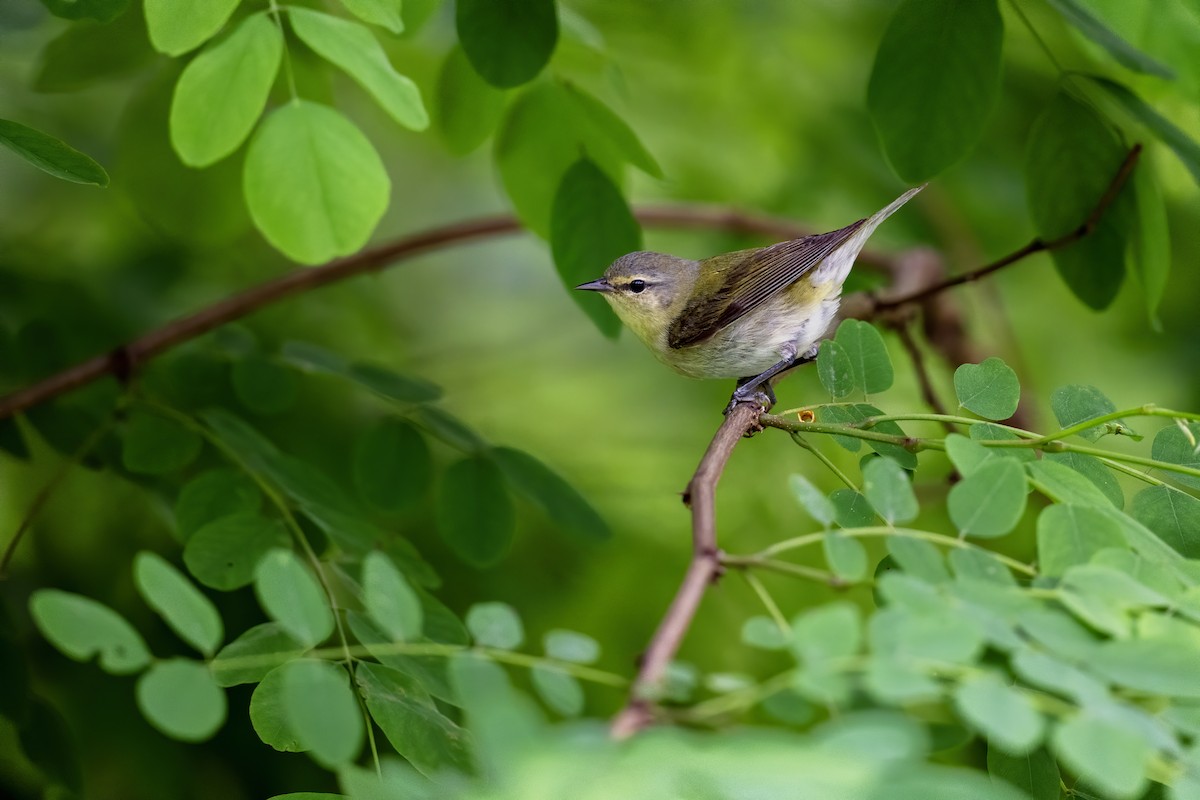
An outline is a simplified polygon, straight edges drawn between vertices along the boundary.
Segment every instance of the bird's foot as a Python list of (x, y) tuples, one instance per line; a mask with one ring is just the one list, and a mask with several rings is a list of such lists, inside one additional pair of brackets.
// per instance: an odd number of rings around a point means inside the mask
[[(745, 403), (753, 404), (763, 413), (770, 410), (777, 402), (772, 388), (766, 384), (756, 386), (750, 385), (740, 386), (734, 391), (726, 408), (723, 413), (727, 416), (739, 405)], [(752, 435), (763, 429), (756, 422), (747, 435)]]

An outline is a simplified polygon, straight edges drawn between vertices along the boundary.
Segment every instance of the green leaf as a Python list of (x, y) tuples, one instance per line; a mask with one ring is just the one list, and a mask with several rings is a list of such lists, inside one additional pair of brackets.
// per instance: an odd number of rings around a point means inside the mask
[(220, 518), (240, 514), (253, 514), (261, 508), (262, 495), (257, 485), (242, 472), (224, 468), (204, 472), (183, 486), (174, 508), (174, 516), (179, 533), (184, 541), (206, 524)]
[(578, 124), (585, 135), (599, 137), (613, 149), (622, 159), (651, 177), (662, 178), (663, 174), (660, 166), (627, 123), (599, 100), (576, 86), (568, 84), (563, 87)]
[[(823, 405), (816, 408), (816, 421), (823, 424), (842, 425), (852, 425), (859, 420), (853, 406)], [(854, 437), (832, 434), (832, 439), (842, 447), (850, 452), (858, 453), (861, 449), (862, 440)]]
[(837, 524), (843, 528), (865, 527), (875, 523), (875, 512), (866, 497), (857, 491), (848, 488), (836, 490), (830, 495), (830, 499), (834, 506)]
[(1014, 786), (1025, 793), (1032, 800), (1061, 800), (1061, 779), (1057, 763), (1045, 748), (1040, 748), (1020, 756), (1012, 756), (1000, 748), (989, 744), (987, 755), (987, 766), (989, 774)]
[(547, 657), (572, 663), (585, 664), (590, 664), (599, 659), (601, 651), (599, 643), (591, 637), (574, 631), (555, 629), (546, 633), (543, 640), (544, 649)]
[[(1022, 647), (1013, 652), (1012, 663), (1014, 673), (1024, 681), (1036, 687), (1060, 694), (1083, 706), (1103, 701), (1109, 697), (1107, 686), (1097, 679), (1064, 661), (1028, 647)], [(1094, 643), (1090, 639), (1085, 641), (1085, 654), (1090, 652)], [(1074, 658), (1080, 657), (1080, 653), (1070, 652), (1067, 657)], [(1070, 650), (1070, 645), (1058, 644), (1063, 650)]]
[(504, 669), (491, 661), (468, 654), (460, 654), (449, 661), (449, 672), (456, 694), (461, 698), (468, 729), (472, 732), (474, 746), (473, 751), (481, 772), (485, 775), (504, 775), (516, 765), (540, 750), (544, 746), (543, 733), (545, 723), (539, 710), (528, 697), (514, 690)]
[(143, 16), (137, 12), (121, 15), (111, 23), (101, 24), (82, 22), (69, 26), (60, 34), (48, 42), (41, 51), (37, 67), (31, 75), (32, 87), (37, 92), (72, 92), (129, 74), (143, 67), (157, 55), (150, 46)]
[(139, 678), (136, 687), (137, 705), (148, 721), (161, 732), (175, 739), (190, 742), (205, 741), (215, 734), (226, 719), (227, 707), (225, 694), (215, 682), (206, 664), (181, 658), (157, 662)]
[(353, 456), (353, 477), (360, 496), (372, 507), (393, 513), (410, 508), (427, 495), (434, 470), (430, 449), (420, 430), (404, 419), (388, 418), (366, 429), (356, 439)]
[(502, 559), (511, 545), (515, 529), (513, 504), (502, 471), (493, 459), (477, 456), (460, 460), (445, 470), (437, 495), (437, 511), (438, 527), (443, 539), (460, 558), (475, 567), (485, 567), (493, 565)]
[(292, 28), (299, 38), (323, 58), (345, 71), (370, 94), (397, 123), (410, 129), (420, 131), (428, 127), (429, 119), (418, 88), (413, 81), (395, 70), (382, 47), (370, 30), (361, 24), (304, 8), (290, 7), (289, 12)]
[(876, 655), (868, 661), (866, 670), (863, 676), (864, 687), (868, 693), (882, 703), (899, 705), (935, 701), (942, 695), (942, 688), (939, 684), (916, 667), (906, 661), (889, 656)]
[(345, 671), (327, 662), (312, 660), (297, 660), (278, 668), (283, 673), (281, 698), (287, 726), (294, 734), (297, 741), (320, 765), (330, 768), (349, 763), (357, 757), (362, 747), (364, 735), (363, 719)]
[(954, 373), (954, 385), (959, 405), (987, 419), (1002, 420), (1011, 417), (1016, 411), (1020, 397), (1020, 386), (1015, 372), (998, 357), (990, 357), (979, 364), (961, 364)]
[(551, 247), (557, 272), (573, 300), (584, 310), (605, 336), (615, 339), (622, 325), (607, 302), (593, 293), (572, 291), (576, 285), (592, 280), (601, 275), (610, 263), (625, 254), (639, 249), (641, 245), (641, 229), (617, 187), (595, 163), (585, 157), (577, 161), (565, 174), (554, 198), (551, 215)]
[(951, 433), (946, 436), (944, 440), (946, 452), (952, 463), (963, 477), (967, 477), (989, 462), (1003, 457), (1003, 451), (997, 448), (988, 448), (969, 438), (956, 433)]
[(1071, 718), (1057, 727), (1051, 739), (1054, 752), (1064, 765), (1090, 786), (1116, 798), (1137, 798), (1146, 787), (1145, 768), (1153, 753), (1144, 738), (1118, 723), (1085, 712)]
[(294, 100), (270, 114), (253, 137), (246, 157), (244, 184), (247, 205), (254, 222), (270, 243), (290, 258), (305, 264), (315, 264), (360, 250), (387, 208), (391, 185), (381, 159), (362, 132), (341, 113), (329, 107), (303, 100)]
[(741, 629), (740, 637), (742, 642), (748, 646), (766, 650), (780, 650), (787, 646), (791, 631), (783, 632), (775, 620), (766, 616), (755, 616), (745, 620)]
[[(1036, 122), (1031, 132), (1025, 166), (1028, 202), (1035, 228), (1043, 240), (1050, 241), (1076, 230), (1089, 216), (1105, 192), (1126, 156), (1126, 150), (1106, 122), (1093, 110), (1061, 90)], [(1116, 296), (1124, 276), (1130, 191), (1122, 191), (1115, 202), (1098, 221), (1094, 230), (1082, 239), (1050, 253), (1057, 270), (1072, 292), (1089, 307), (1099, 310), (1108, 306)]]
[(1005, 535), (1015, 527), (1025, 510), (1028, 489), (1024, 471), (1019, 463), (1011, 459), (996, 459), (982, 466), (951, 488), (947, 500), (949, 515), (962, 536), (991, 538)]
[[(1109, 79), (1097, 76), (1088, 76), (1089, 80), (1103, 89), (1128, 113), (1144, 125), (1172, 150), (1188, 170), (1196, 182), (1200, 184), (1200, 145), (1190, 136), (1156, 111), (1136, 94), (1123, 85)], [(1134, 172), (1135, 183), (1139, 174), (1144, 174), (1147, 179), (1152, 178), (1153, 172), (1143, 165)]]
[(414, 641), (420, 638), (423, 626), (423, 613), (419, 597), (384, 553), (374, 550), (364, 559), (362, 580), (364, 603), (367, 611), (384, 632), (388, 634), (396, 641)]
[[(916, 469), (917, 465), (916, 455), (901, 445), (872, 441), (867, 441), (868, 445), (876, 452), (897, 462), (901, 467), (911, 470)], [(870, 417), (875, 417), (883, 415), (882, 411), (876, 407), (868, 404), (856, 404), (851, 406), (844, 407), (849, 415), (849, 421), (860, 423)], [(889, 420), (875, 423), (870, 430), (877, 432), (903, 438), (906, 434), (896, 421)]]
[(835, 509), (831, 500), (807, 478), (799, 473), (789, 476), (788, 483), (793, 495), (808, 514), (825, 528), (829, 528), (834, 521)]
[[(948, 581), (950, 577), (941, 551), (931, 543), (923, 540), (902, 536), (890, 536), (887, 540), (887, 551), (905, 573), (928, 583), (942, 583)], [(891, 586), (899, 585), (896, 581), (890, 581)]]
[[(970, 439), (986, 446), (986, 442), (1003, 441), (1019, 441), (1023, 438), (1014, 432), (998, 425), (991, 423), (974, 423), (968, 430)], [(1038, 455), (1031, 448), (995, 447), (988, 447), (988, 451), (995, 457), (1011, 458), (1020, 461), (1035, 461)]]
[(1063, 464), (1043, 459), (1042, 461), (1029, 462), (1026, 466), (1031, 479), (1038, 490), (1057, 502), (1089, 506), (1100, 506), (1112, 509), (1112, 504), (1108, 497), (1092, 482), (1078, 472)]
[(1088, 563), (1094, 554), (1107, 547), (1126, 547), (1126, 539), (1119, 526), (1109, 518), (1093, 507), (1068, 504), (1052, 504), (1041, 511), (1037, 523), (1038, 560), (1041, 573), (1048, 576), (1061, 576), (1068, 567)]
[(190, 573), (202, 584), (220, 590), (231, 590), (253, 583), (257, 564), (272, 548), (288, 546), (289, 538), (278, 522), (266, 519), (255, 513), (239, 513), (218, 519), (205, 525), (189, 538), (184, 548), (183, 559)]
[(1042, 457), (1049, 461), (1067, 466), (1085, 477), (1094, 484), (1116, 509), (1121, 509), (1124, 504), (1124, 496), (1119, 483), (1108, 467), (1096, 457), (1080, 453), (1070, 452), (1046, 453)]
[(1186, 558), (1200, 558), (1200, 501), (1188, 494), (1167, 486), (1151, 486), (1134, 496), (1129, 513), (1132, 517), (1150, 530)]
[[(1151, 455), (1153, 459), (1196, 469), (1200, 469), (1200, 423), (1192, 422), (1178, 422), (1177, 424), (1161, 429), (1156, 435), (1153, 441)], [(1193, 488), (1200, 488), (1200, 478), (1171, 472), (1171, 478)]]
[(817, 363), (818, 376), (822, 385), (830, 394), (833, 401), (841, 400), (851, 395), (856, 387), (853, 367), (847, 349), (833, 339), (827, 339), (821, 342)]
[(434, 114), (436, 127), (451, 154), (462, 156), (472, 152), (484, 142), (496, 128), (503, 113), (506, 97), (504, 92), (493, 87), (481, 78), (471, 66), (460, 46), (455, 46), (448, 54), (439, 74), (435, 91)]
[[(1093, 418), (1109, 414), (1116, 411), (1115, 405), (1098, 388), (1088, 385), (1068, 385), (1056, 389), (1051, 396), (1051, 408), (1060, 426), (1065, 429)], [(1077, 435), (1089, 441), (1095, 441), (1107, 433), (1113, 432), (1100, 425), (1080, 431)], [(1123, 426), (1123, 421), (1117, 421)]]
[(879, 331), (869, 323), (861, 320), (845, 319), (838, 327), (834, 340), (841, 346), (849, 360), (854, 388), (866, 394), (880, 393), (890, 388), (894, 378), (893, 367), (885, 345)]
[(890, 525), (908, 522), (915, 518), (919, 510), (918, 502), (913, 492), (910, 479), (901, 466), (889, 458), (872, 458), (863, 469), (865, 495), (879, 515)]
[(134, 575), (138, 590), (149, 606), (157, 612), (178, 635), (206, 656), (212, 656), (223, 639), (224, 631), (222, 620), (216, 608), (181, 572), (159, 555), (143, 550), (134, 559)]
[(403, 32), (405, 28), (401, 13), (401, 0), (342, 0), (342, 5), (355, 16), (364, 21), (384, 28), (395, 34)]
[(431, 402), (440, 398), (442, 394), (440, 387), (421, 378), (401, 374), (377, 365), (368, 363), (356, 362), (348, 366), (344, 376), (369, 389), (384, 398), (404, 405)]
[(1168, 79), (1175, 79), (1175, 74), (1170, 68), (1134, 47), (1107, 26), (1084, 5), (1077, 0), (1048, 0), (1049, 4), (1059, 12), (1065, 20), (1091, 41), (1105, 49), (1119, 63), (1131, 70)]
[(195, 48), (209, 39), (220, 30), (239, 4), (240, 0), (199, 0), (181, 3), (176, 0), (145, 0), (145, 14), (150, 40), (155, 49), (170, 56), (178, 56)]
[(868, 554), (862, 543), (856, 538), (834, 531), (827, 531), (823, 539), (823, 553), (831, 571), (842, 580), (851, 583), (861, 582), (866, 576), (868, 571)]
[(1137, 692), (1152, 695), (1194, 699), (1200, 698), (1200, 682), (1197, 683), (1195, 666), (1200, 655), (1200, 648), (1196, 642), (1155, 639), (1109, 640), (1098, 646), (1088, 657), (1088, 669), (1114, 683)]
[(470, 770), (469, 734), (437, 710), (435, 706), (421, 700), (407, 688), (405, 677), (398, 672), (385, 666), (365, 662), (356, 667), (356, 678), (369, 713), (398, 753), (406, 759), (421, 773), (430, 777), (448, 773), (461, 773)]
[(1007, 566), (989, 552), (981, 549), (971, 548), (967, 549), (951, 549), (947, 555), (950, 566), (958, 581), (974, 581), (1004, 586), (1016, 586), (1015, 581)]
[(253, 727), (260, 740), (276, 750), (284, 752), (300, 752), (304, 750), (288, 720), (284, 692), (284, 681), (285, 675), (290, 666), (296, 662), (290, 660), (283, 665), (268, 672), (255, 687), (250, 700), (248, 712)]
[(221, 649), (211, 663), (212, 674), (218, 686), (226, 687), (262, 681), (266, 675), (277, 667), (300, 656), (305, 648), (295, 641), (278, 623), (268, 622), (253, 626)]
[(137, 672), (150, 663), (151, 656), (141, 636), (123, 617), (108, 607), (87, 597), (54, 589), (37, 589), (31, 595), (29, 609), (34, 622), (41, 634), (62, 653), (77, 661), (85, 662), (98, 655), (99, 667), (112, 674), (121, 675)]
[(420, 406), (412, 413), (411, 419), (429, 433), (449, 446), (466, 453), (479, 453), (488, 445), (481, 437), (461, 420), (439, 408), (431, 406)]
[(966, 677), (954, 690), (955, 705), (962, 716), (971, 726), (986, 737), (990, 746), (997, 746), (1013, 755), (1023, 755), (1034, 749), (1041, 742), (1044, 726), (1043, 718), (1034, 707), (1026, 693), (1016, 690), (991, 672)]
[(126, 469), (136, 473), (155, 475), (178, 471), (193, 461), (199, 455), (204, 442), (197, 433), (172, 420), (147, 412), (135, 411), (130, 414), (122, 439), (122, 460)]
[(330, 636), (334, 629), (334, 620), (327, 597), (317, 581), (291, 550), (275, 549), (267, 553), (259, 562), (255, 572), (255, 592), (260, 604), (269, 617), (279, 623), (288, 634), (307, 647), (314, 647)]
[(299, 381), (296, 370), (272, 358), (256, 354), (236, 359), (233, 363), (231, 374), (232, 385), (239, 402), (249, 410), (262, 415), (280, 414), (294, 406), (298, 392)]
[(496, 602), (474, 604), (468, 611), (465, 622), (468, 629), (478, 645), (506, 650), (512, 650), (518, 648), (524, 640), (524, 631), (520, 618), (515, 610), (507, 604)]
[(194, 167), (208, 166), (231, 154), (246, 140), (262, 113), (282, 59), (284, 43), (281, 31), (265, 12), (245, 18), (228, 37), (206, 49), (189, 63), (180, 76), (173, 96), (170, 114), (170, 131), (172, 145), (184, 163)]
[(456, 28), (461, 46), (475, 69), (486, 81), (499, 88), (512, 88), (532, 80), (548, 62), (557, 42), (558, 26), (555, 0), (459, 0), (456, 4)]
[(57, 139), (20, 123), (0, 118), (0, 144), (12, 151), (31, 164), (53, 176), (75, 183), (95, 185), (105, 187), (109, 182), (109, 177), (104, 168), (88, 156)]
[(595, 510), (577, 490), (543, 463), (524, 451), (505, 447), (498, 447), (490, 449), (490, 455), (498, 464), (512, 486), (541, 508), (553, 522), (567, 532), (592, 541), (607, 539), (611, 534), (607, 525)]
[(129, 0), (41, 0), (42, 4), (54, 15), (62, 18), (75, 20), (80, 19), (93, 19), (100, 23), (107, 23), (111, 22), (124, 13), (129, 5)]
[(1171, 264), (1170, 235), (1166, 209), (1157, 178), (1150, 170), (1144, 167), (1133, 172), (1132, 180), (1137, 218), (1133, 231), (1132, 252), (1135, 274), (1142, 288), (1148, 319), (1152, 328), (1157, 331), (1163, 330), (1158, 315), (1158, 308), (1165, 293)]
[(570, 718), (582, 715), (585, 701), (582, 687), (576, 678), (556, 667), (545, 665), (536, 665), (530, 671), (530, 679), (537, 694), (546, 705), (562, 716)]
[(852, 604), (844, 601), (835, 601), (800, 614), (793, 620), (791, 647), (805, 666), (815, 666), (823, 663), (851, 657), (857, 653), (862, 643), (862, 628), (858, 608)]
[(887, 156), (897, 174), (910, 183), (924, 181), (965, 157), (979, 139), (997, 97), (1000, 80), (1003, 25), (995, 0), (975, 0), (966, 4), (952, 0), (907, 0), (897, 9), (878, 47), (868, 89), (867, 104)]

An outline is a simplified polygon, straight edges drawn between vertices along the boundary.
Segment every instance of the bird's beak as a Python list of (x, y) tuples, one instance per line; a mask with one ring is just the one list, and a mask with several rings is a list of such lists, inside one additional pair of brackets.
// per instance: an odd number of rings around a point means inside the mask
[(575, 287), (577, 290), (598, 291), (596, 292), (608, 293), (614, 291), (614, 288), (606, 279), (602, 278), (593, 281), (581, 284)]

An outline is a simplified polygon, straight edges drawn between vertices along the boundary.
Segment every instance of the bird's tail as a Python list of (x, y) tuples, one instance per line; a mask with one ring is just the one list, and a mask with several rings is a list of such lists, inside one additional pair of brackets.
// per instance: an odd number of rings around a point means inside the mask
[(928, 184), (921, 184), (905, 192), (885, 207), (868, 218), (859, 222), (854, 233), (835, 249), (817, 269), (813, 277), (814, 283), (833, 282), (840, 286), (845, 280), (854, 261), (865, 245), (869, 238), (880, 224), (898, 210)]

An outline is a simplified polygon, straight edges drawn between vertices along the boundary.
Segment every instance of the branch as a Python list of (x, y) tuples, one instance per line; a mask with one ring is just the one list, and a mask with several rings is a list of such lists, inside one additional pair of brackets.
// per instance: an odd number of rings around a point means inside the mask
[(753, 403), (740, 403), (729, 413), (711, 441), (684, 493), (684, 501), (692, 510), (693, 555), (683, 581), (644, 654), (627, 703), (614, 719), (611, 728), (612, 735), (619, 739), (627, 738), (654, 722), (653, 704), (668, 666), (678, 650), (706, 590), (721, 575), (721, 561), (716, 539), (715, 500), (716, 485), (738, 441), (756, 425), (761, 410)]

